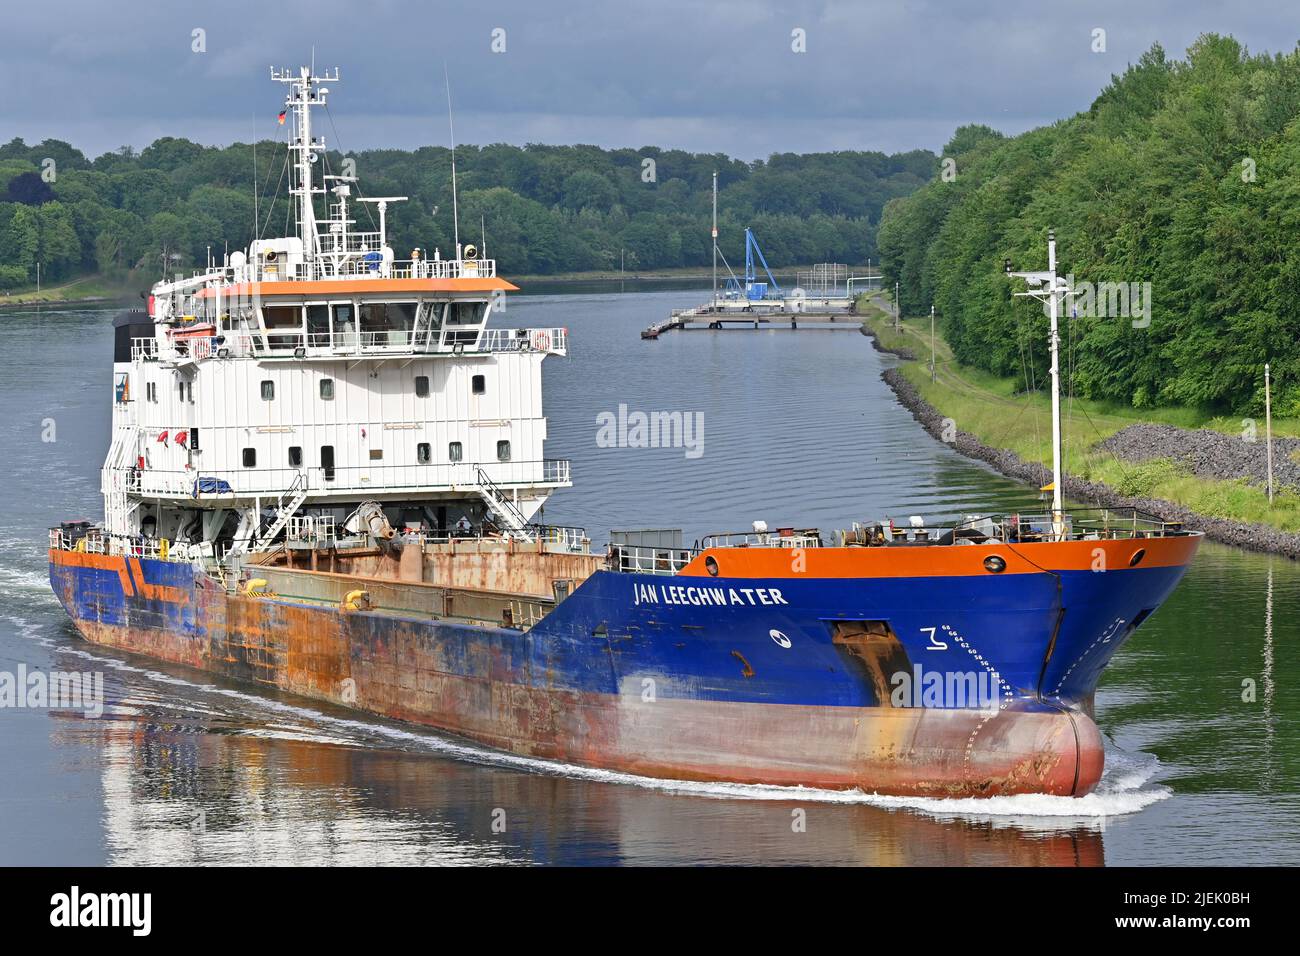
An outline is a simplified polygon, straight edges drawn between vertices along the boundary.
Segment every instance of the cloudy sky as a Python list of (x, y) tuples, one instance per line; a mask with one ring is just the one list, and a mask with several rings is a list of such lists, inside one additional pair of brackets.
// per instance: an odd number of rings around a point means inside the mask
[[(284, 89), (268, 80), (269, 66), (307, 63), (341, 69), (330, 103), (336, 129), (324, 128), (331, 149), (447, 143), (443, 63), (451, 73), (458, 141), (474, 143), (593, 143), (606, 146), (660, 145), (755, 159), (777, 151), (940, 148), (958, 124), (982, 121), (1012, 134), (1071, 114), (1086, 107), (1107, 81), (1157, 41), (1178, 57), (1201, 32), (1232, 33), (1253, 51), (1290, 52), (1300, 37), (1300, 10), (1286, 2), (1213, 3), (1206, 0), (907, 0), (889, 3), (788, 0), (586, 0), (460, 3), (382, 0), (210, 0), (204, 3), (145, 0), (42, 0), (6, 7), (0, 43), (0, 139), (66, 139), (92, 156), (125, 144), (140, 147), (165, 134), (216, 144), (273, 136)], [(1095, 30), (1104, 30), (1105, 52), (1093, 52)], [(793, 51), (801, 30), (806, 53)]]

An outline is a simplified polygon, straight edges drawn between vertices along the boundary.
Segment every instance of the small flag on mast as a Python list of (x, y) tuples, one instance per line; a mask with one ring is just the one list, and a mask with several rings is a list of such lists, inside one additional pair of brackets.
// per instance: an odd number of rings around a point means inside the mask
[(286, 120), (287, 110), (283, 110), (279, 112), (277, 120), (278, 125), (284, 125)]

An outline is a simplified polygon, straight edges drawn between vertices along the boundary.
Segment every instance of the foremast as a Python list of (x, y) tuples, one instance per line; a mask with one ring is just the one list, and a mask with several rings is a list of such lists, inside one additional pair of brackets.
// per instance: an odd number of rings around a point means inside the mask
[(1005, 271), (1008, 276), (1024, 279), (1029, 291), (1013, 293), (1013, 297), (1032, 297), (1047, 304), (1049, 316), (1049, 344), (1052, 415), (1052, 524), (1054, 536), (1060, 541), (1066, 534), (1063, 505), (1062, 439), (1060, 371), (1059, 354), (1059, 313), (1062, 299), (1072, 292), (1066, 280), (1056, 275), (1056, 245), (1054, 230), (1048, 230), (1048, 270), (1032, 272), (1013, 272), (1010, 260), (1005, 260)]

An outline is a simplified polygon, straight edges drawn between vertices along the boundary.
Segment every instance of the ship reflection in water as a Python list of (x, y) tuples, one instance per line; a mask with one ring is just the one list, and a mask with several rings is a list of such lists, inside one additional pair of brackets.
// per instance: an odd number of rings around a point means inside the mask
[[(165, 673), (136, 658), (114, 658), (96, 650), (96, 664), (108, 666), (110, 699), (103, 719), (53, 715), (56, 746), (96, 748), (102, 770), (106, 862), (117, 864), (618, 864), (1057, 865), (1088, 866), (1104, 864), (1102, 817), (1015, 816), (937, 812), (932, 802), (896, 800), (891, 807), (844, 801), (844, 795), (809, 794), (807, 799), (735, 787), (681, 794), (646, 785), (570, 776), (562, 770), (501, 766), (489, 752), (465, 750), (443, 737), (347, 714), (310, 711), (288, 698), (254, 697), (238, 689), (201, 683), (181, 668)], [(1068, 798), (1012, 797), (1004, 800), (1047, 801), (1060, 809)]]

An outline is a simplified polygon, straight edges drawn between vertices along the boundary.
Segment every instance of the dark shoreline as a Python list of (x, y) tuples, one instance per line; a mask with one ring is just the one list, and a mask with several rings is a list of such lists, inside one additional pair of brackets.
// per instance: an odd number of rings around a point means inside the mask
[[(1083, 480), (1066, 475), (1062, 492), (1069, 497), (1101, 507), (1116, 508), (1134, 508), (1165, 521), (1180, 522), (1187, 528), (1204, 532), (1208, 539), (1246, 549), (1282, 555), (1293, 560), (1300, 559), (1300, 534), (1285, 532), (1265, 525), (1246, 523), (1200, 515), (1183, 506), (1162, 499), (1132, 498), (1120, 495), (1104, 483)], [(1040, 487), (1051, 480), (1051, 471), (1041, 464), (1026, 462), (1013, 452), (985, 445), (969, 432), (957, 430), (955, 440), (947, 443), (964, 456), (986, 463), (1005, 476)], [(898, 368), (884, 370), (881, 376), (894, 392), (898, 400), (930, 435), (941, 441), (947, 419), (925, 400)], [(875, 334), (863, 326), (878, 351), (908, 359), (913, 358), (903, 350), (893, 350), (883, 347)]]
[(97, 308), (120, 306), (130, 306), (135, 300), (128, 296), (118, 297), (96, 296), (72, 299), (31, 301), (23, 302), (8, 300), (0, 297), (0, 312), (4, 312), (50, 308), (64, 309)]

